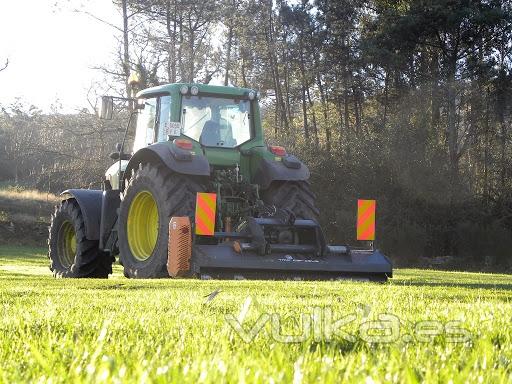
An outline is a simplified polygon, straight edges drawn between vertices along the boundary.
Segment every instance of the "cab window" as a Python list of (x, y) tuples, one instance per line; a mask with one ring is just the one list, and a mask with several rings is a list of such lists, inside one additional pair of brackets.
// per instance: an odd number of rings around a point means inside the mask
[(144, 105), (143, 109), (139, 113), (137, 119), (137, 124), (133, 152), (155, 142), (155, 126), (156, 122), (157, 102), (157, 98), (149, 98), (144, 100)]
[(183, 134), (199, 142), (204, 146), (223, 147), (228, 147), (233, 148), (251, 139), (250, 108), (250, 101), (246, 100), (239, 100), (231, 98), (199, 96), (192, 96), (183, 98), (182, 103), (182, 118)]
[(160, 99), (160, 105), (158, 126), (157, 139), (160, 142), (169, 140), (168, 139), (167, 135), (171, 134), (171, 122), (170, 118), (171, 114), (171, 96), (161, 96)]

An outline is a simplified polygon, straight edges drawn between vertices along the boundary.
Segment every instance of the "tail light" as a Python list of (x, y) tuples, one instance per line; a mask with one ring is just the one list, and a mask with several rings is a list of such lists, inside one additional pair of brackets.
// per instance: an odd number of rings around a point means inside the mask
[(270, 151), (275, 155), (278, 156), (286, 156), (286, 151), (284, 147), (280, 146), (269, 146)]
[(193, 145), (191, 141), (184, 139), (176, 139), (173, 141), (176, 146), (177, 147), (181, 149), (187, 150), (191, 150), (193, 149)]

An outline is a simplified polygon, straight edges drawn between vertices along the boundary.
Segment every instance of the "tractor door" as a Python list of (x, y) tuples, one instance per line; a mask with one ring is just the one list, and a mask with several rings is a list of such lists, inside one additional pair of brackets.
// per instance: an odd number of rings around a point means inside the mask
[(145, 147), (156, 142), (160, 142), (167, 141), (170, 132), (171, 118), (171, 96), (165, 95), (163, 96), (144, 99), (144, 107), (138, 116), (133, 152)]
[(134, 154), (138, 150), (152, 144), (156, 141), (156, 130), (155, 132), (156, 124), (158, 97), (144, 99), (144, 107), (139, 114), (137, 120), (135, 139), (133, 149)]

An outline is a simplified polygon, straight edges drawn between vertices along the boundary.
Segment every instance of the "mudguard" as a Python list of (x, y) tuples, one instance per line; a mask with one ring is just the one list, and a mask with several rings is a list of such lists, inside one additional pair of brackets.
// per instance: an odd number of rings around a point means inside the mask
[(182, 151), (177, 148), (173, 148), (167, 144), (160, 143), (156, 143), (141, 149), (134, 154), (130, 160), (126, 168), (125, 175), (130, 175), (132, 170), (137, 167), (140, 163), (147, 162), (161, 162), (174, 172), (182, 174), (201, 176), (210, 176), (210, 168), (208, 160), (205, 156), (196, 154), (187, 156)]
[(253, 181), (254, 183), (259, 184), (261, 189), (267, 189), (273, 181), (297, 181), (308, 180), (310, 176), (310, 172), (307, 166), (301, 162), (294, 155), (288, 155), (280, 161), (275, 161), (262, 158), (259, 160), (259, 164), (254, 176)]
[(116, 223), (118, 218), (118, 209), (120, 206), (120, 191), (116, 189), (117, 190), (107, 190), (102, 193), (102, 206), (101, 210), (100, 239), (99, 246), (101, 250), (108, 251), (106, 250), (112, 251), (112, 249), (108, 249), (107, 245), (109, 244), (109, 238)]
[(79, 189), (70, 189), (62, 192), (61, 195), (65, 197), (65, 200), (69, 198), (75, 198), (79, 205), (84, 219), (85, 229), (85, 235), (88, 240), (99, 240), (100, 230), (101, 213), (102, 197), (103, 191), (99, 190)]

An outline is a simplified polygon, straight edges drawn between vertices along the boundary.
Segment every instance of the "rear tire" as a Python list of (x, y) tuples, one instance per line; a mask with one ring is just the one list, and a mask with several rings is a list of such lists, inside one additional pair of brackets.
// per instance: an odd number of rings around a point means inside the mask
[(191, 218), (194, 216), (195, 208), (196, 193), (204, 190), (201, 180), (196, 177), (174, 173), (161, 164), (141, 163), (128, 181), (121, 202), (119, 218), (119, 239), (120, 259), (124, 268), (124, 275), (131, 278), (158, 278), (169, 277), (167, 270), (168, 229), (170, 218), (174, 216), (187, 216)]
[(287, 209), (294, 213), (297, 219), (312, 219), (319, 223), (319, 210), (316, 206), (316, 197), (310, 188), (310, 184), (306, 181), (273, 181), (270, 187), (262, 192), (262, 198), (265, 203), (269, 205), (273, 205), (279, 209)]
[(99, 242), (96, 240), (88, 240), (85, 236), (85, 227), (82, 213), (78, 204), (75, 199), (68, 199), (57, 206), (51, 220), (51, 224), (49, 228), (49, 251), (48, 256), (50, 260), (50, 269), (56, 277), (79, 278), (108, 278), (108, 275), (112, 273), (112, 266), (113, 258), (107, 253), (100, 250), (98, 246)]

